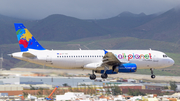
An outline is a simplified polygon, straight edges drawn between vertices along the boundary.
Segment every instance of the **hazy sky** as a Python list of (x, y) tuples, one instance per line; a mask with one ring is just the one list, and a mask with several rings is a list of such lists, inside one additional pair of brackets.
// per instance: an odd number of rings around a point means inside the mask
[(100, 19), (112, 17), (117, 15), (123, 12), (123, 11), (127, 11), (138, 14), (144, 12), (145, 14), (149, 14), (167, 11), (168, 10), (179, 5), (180, 5), (180, 0), (0, 0), (0, 14), (17, 17), (28, 19), (41, 19), (46, 17), (52, 14), (61, 14), (78, 18), (85, 19)]

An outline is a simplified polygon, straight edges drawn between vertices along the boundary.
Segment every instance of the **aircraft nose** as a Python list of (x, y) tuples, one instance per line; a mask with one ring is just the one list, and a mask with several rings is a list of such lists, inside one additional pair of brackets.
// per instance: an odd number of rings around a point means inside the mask
[(175, 63), (173, 59), (169, 58), (168, 62), (170, 66), (174, 65), (174, 63)]

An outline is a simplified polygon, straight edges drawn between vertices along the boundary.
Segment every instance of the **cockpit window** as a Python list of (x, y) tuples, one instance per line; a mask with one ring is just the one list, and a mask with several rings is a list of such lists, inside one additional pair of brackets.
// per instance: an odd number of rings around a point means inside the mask
[(169, 57), (167, 55), (163, 55), (163, 57)]

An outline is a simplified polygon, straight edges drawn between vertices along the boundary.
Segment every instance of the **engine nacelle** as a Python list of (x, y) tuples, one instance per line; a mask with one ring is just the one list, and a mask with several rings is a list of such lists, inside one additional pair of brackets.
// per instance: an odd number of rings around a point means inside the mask
[[(119, 69), (118, 72), (128, 73), (129, 72), (136, 72), (137, 68), (136, 64), (132, 63), (125, 63), (127, 64), (122, 64), (118, 66), (115, 67)], [(117, 72), (115, 72), (112, 70), (108, 70), (107, 69), (106, 74), (117, 74)], [(97, 70), (94, 72), (103, 74), (104, 72), (104, 70)]]
[(119, 72), (124, 72), (125, 73), (132, 72), (136, 72), (137, 68), (136, 64), (132, 63), (128, 63), (126, 64), (122, 64), (117, 68), (119, 68)]
[(86, 64), (84, 67), (84, 69), (88, 69), (93, 70), (98, 69), (96, 68), (101, 67), (102, 62), (98, 63), (94, 63)]

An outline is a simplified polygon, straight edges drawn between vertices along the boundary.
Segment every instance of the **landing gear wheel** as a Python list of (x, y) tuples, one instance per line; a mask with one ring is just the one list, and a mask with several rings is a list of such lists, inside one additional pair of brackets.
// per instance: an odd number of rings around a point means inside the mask
[(96, 75), (95, 74), (91, 74), (90, 77), (91, 81), (92, 80), (96, 79)]
[(103, 79), (105, 79), (109, 76), (106, 74), (107, 73), (101, 75), (102, 80)]
[(150, 68), (151, 72), (151, 78), (154, 79), (155, 77), (154, 73), (153, 75), (153, 70), (154, 69)]
[(96, 75), (94, 74), (94, 70), (92, 70), (92, 73), (89, 78), (92, 80), (95, 80), (96, 79)]
[(151, 75), (151, 78), (154, 79), (155, 77), (155, 75)]

